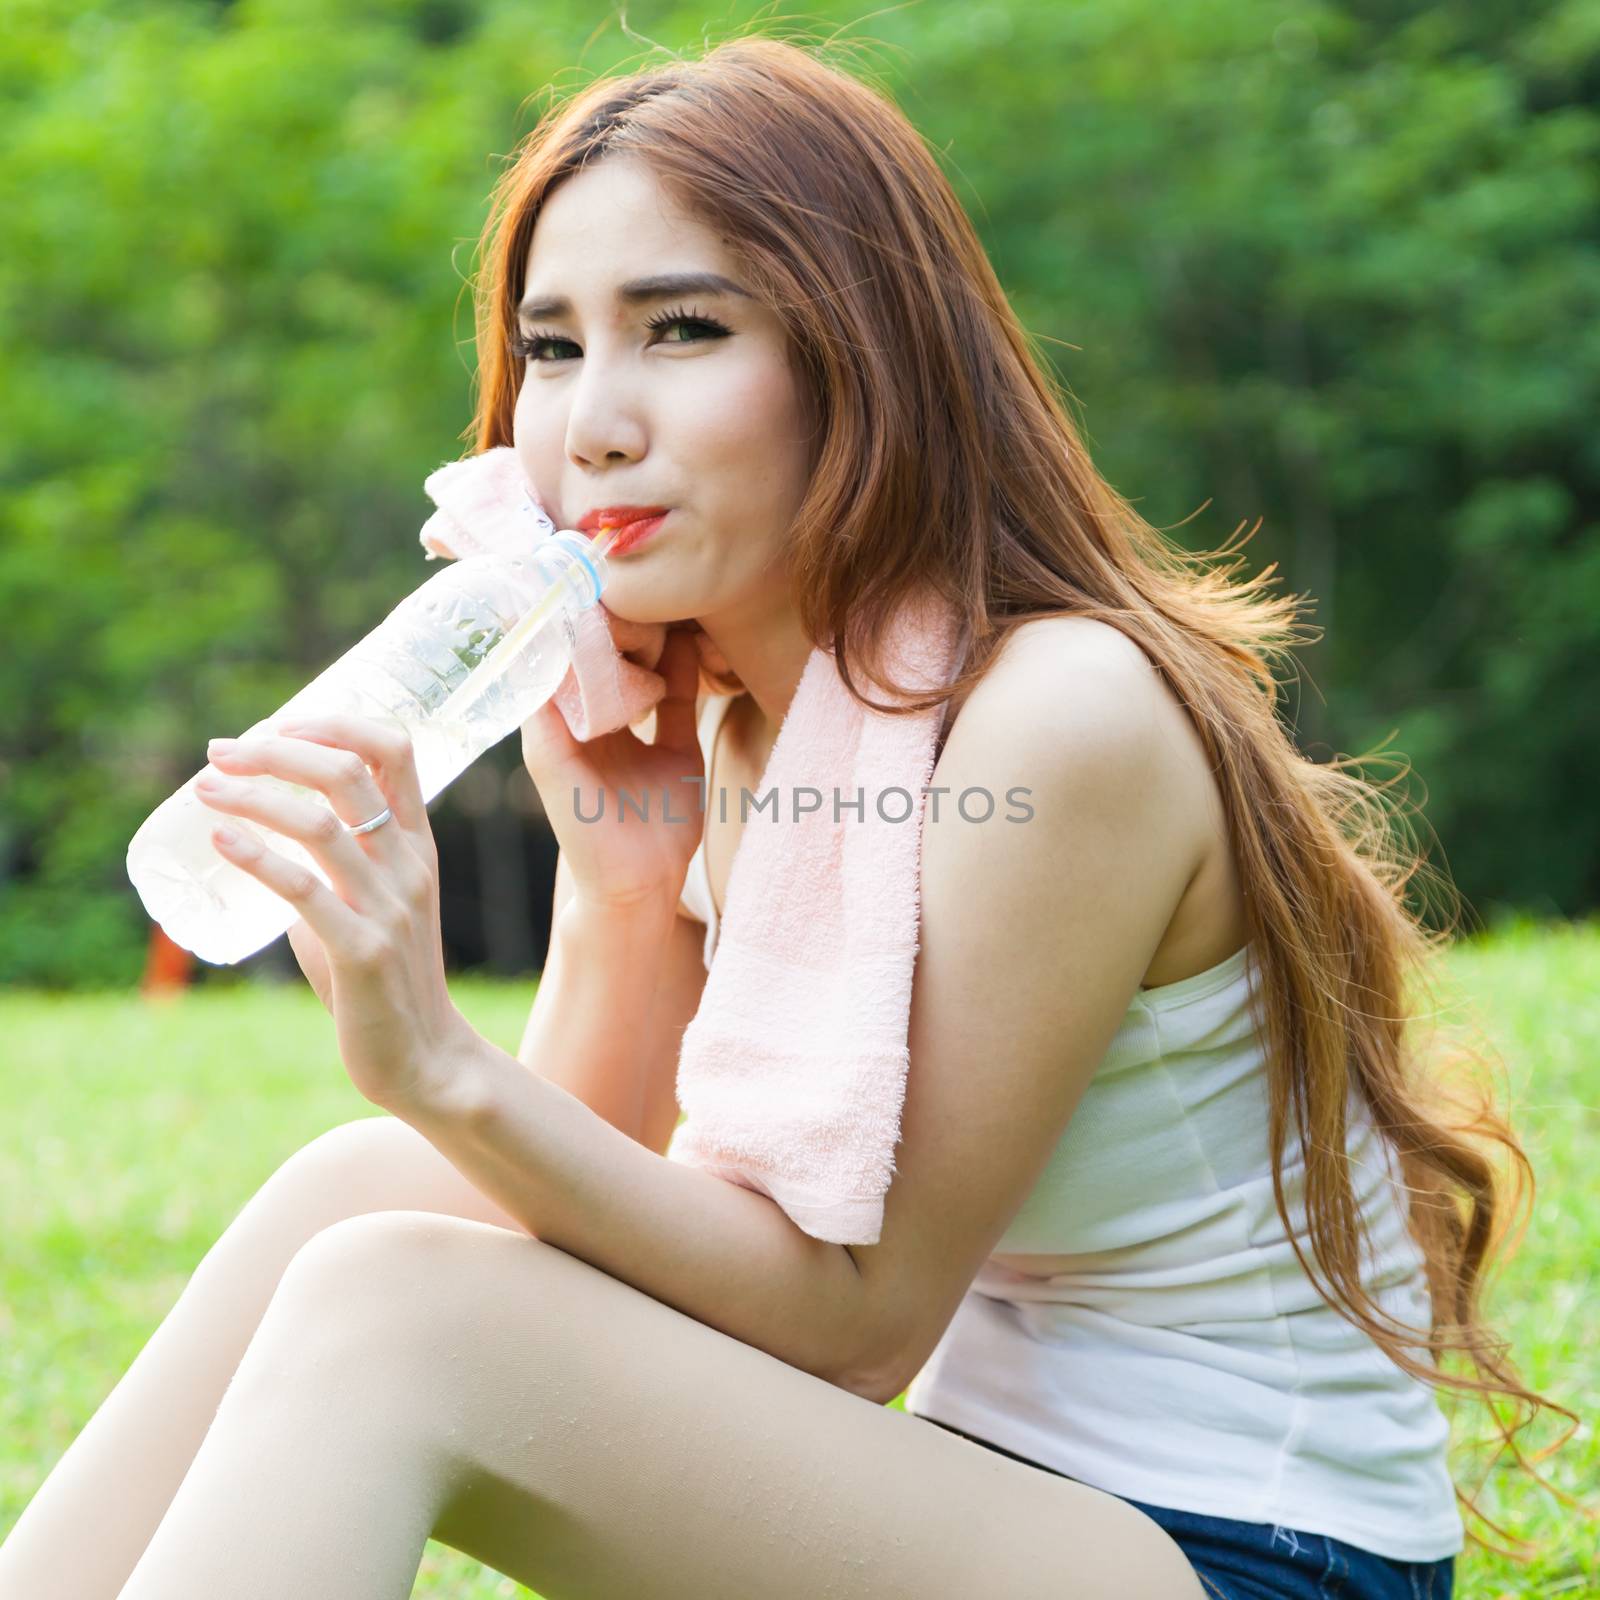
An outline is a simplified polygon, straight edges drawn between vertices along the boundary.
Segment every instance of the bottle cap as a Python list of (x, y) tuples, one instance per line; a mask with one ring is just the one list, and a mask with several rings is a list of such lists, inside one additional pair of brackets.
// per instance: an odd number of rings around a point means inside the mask
[(552, 537), (574, 556), (591, 581), (592, 591), (588, 603), (593, 604), (599, 600), (603, 589), (605, 570), (604, 553), (599, 541), (591, 542), (587, 536), (577, 530), (565, 529), (555, 533)]

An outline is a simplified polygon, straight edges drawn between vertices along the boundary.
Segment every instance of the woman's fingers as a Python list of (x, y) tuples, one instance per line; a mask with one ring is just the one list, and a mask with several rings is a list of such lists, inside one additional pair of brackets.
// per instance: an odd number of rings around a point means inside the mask
[[(434, 868), (434, 847), (406, 738), (404, 755), (382, 745), (388, 730), (352, 717), (345, 726), (307, 725), (307, 737), (255, 733), (236, 741), (213, 741), (208, 755), (213, 769), (196, 781), (196, 796), (214, 809), (262, 823), (284, 837), (296, 840), (317, 860), (346, 903), (358, 911), (371, 911), (419, 891)], [(313, 895), (300, 868), (245, 834), (242, 846), (264, 871), (255, 872), (277, 892), (286, 893), (279, 881), (298, 891), (285, 894), (297, 903)], [(388, 764), (381, 779), (355, 747), (329, 748), (312, 740), (338, 736), (359, 738)], [(426, 855), (421, 857), (400, 829), (402, 807), (422, 814)], [(353, 835), (348, 829), (381, 814), (387, 806), (395, 818), (369, 834)], [(250, 781), (251, 776), (268, 776), (284, 784), (317, 791), (327, 804), (276, 785)], [(321, 933), (326, 932), (308, 910), (307, 919)]]
[(682, 629), (669, 629), (656, 670), (663, 676), (666, 686), (664, 697), (657, 705), (654, 744), (656, 748), (685, 752), (697, 745), (696, 700), (699, 677), (699, 657), (692, 633)]
[(580, 748), (563, 715), (552, 698), (544, 701), (521, 725), (521, 741), (524, 763), (536, 784), (566, 763), (571, 761)]
[[(416, 844), (425, 839), (432, 845), (432, 832), (418, 775), (412, 738), (403, 728), (352, 714), (331, 713), (286, 721), (277, 732), (287, 737), (287, 747), (278, 753), (285, 759), (309, 759), (299, 745), (332, 746), (322, 754), (332, 758), (332, 768), (313, 769), (342, 775), (352, 793), (360, 791), (363, 805), (373, 797), (374, 785), (380, 802), (363, 816), (345, 819), (359, 824), (388, 805), (403, 832)], [(358, 773), (348, 759), (352, 752), (367, 770)]]
[(376, 948), (367, 950), (370, 922), (307, 868), (280, 855), (247, 832), (223, 827), (213, 832), (213, 840), (220, 854), (292, 905), (325, 945), (376, 956)]
[[(356, 835), (349, 833), (339, 814), (315, 802), (257, 781), (207, 772), (196, 779), (195, 794), (209, 809), (259, 823), (278, 834), (301, 844), (319, 862), (353, 909), (366, 913), (387, 899), (381, 874)], [(299, 874), (305, 870), (273, 852), (245, 830), (236, 830), (253, 859), (258, 851), (281, 864), (286, 871)], [(213, 757), (214, 764), (230, 760), (221, 754)], [(237, 850), (229, 858), (243, 860)], [(276, 890), (279, 882), (265, 879)], [(383, 809), (380, 802), (373, 813)]]
[(288, 929), (288, 939), (295, 956), (308, 983), (324, 1006), (331, 1008), (331, 989), (329, 965), (325, 949), (312, 926), (302, 916)]

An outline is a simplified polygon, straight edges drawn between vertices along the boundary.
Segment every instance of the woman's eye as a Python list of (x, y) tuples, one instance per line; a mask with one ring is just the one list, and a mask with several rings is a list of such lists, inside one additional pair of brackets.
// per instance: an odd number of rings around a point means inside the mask
[[(540, 352), (546, 345), (569, 345), (575, 351), (577, 347), (570, 341), (547, 335), (524, 335), (518, 332), (512, 335), (509, 345), (512, 354), (521, 359), (538, 361), (547, 358), (541, 357)], [(561, 357), (552, 357), (548, 359), (565, 359)]]
[(706, 338), (716, 338), (725, 336), (729, 330), (721, 324), (706, 318), (677, 314), (650, 321), (647, 325), (654, 329), (688, 328), (696, 331), (699, 337), (690, 339), (661, 339), (662, 343), (686, 343), (701, 342)]
[[(667, 344), (698, 343), (727, 336), (731, 330), (713, 319), (674, 313), (653, 319), (646, 324), (651, 330), (661, 332), (663, 337), (653, 342)], [(538, 363), (570, 359), (581, 351), (573, 341), (546, 334), (524, 334), (519, 331), (513, 333), (509, 342), (510, 353), (517, 358)], [(669, 330), (685, 330), (691, 337), (671, 338), (665, 336)], [(559, 353), (553, 350), (546, 354), (547, 347), (564, 347), (573, 354)]]

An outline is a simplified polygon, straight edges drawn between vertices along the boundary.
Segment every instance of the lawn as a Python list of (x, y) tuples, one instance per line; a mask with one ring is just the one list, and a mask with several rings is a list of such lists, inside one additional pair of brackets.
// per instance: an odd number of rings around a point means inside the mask
[[(329, 1019), (308, 990), (209, 983), (169, 1005), (149, 1006), (133, 996), (60, 997), (18, 992), (0, 994), (0, 1225), (0, 1530), (9, 1530), (33, 1491), (175, 1301), (193, 1268), (252, 1193), (288, 1155), (331, 1125), (377, 1112), (350, 1087), (337, 1058)], [(1594, 1265), (1600, 1256), (1600, 1193), (1592, 1176), (1600, 1116), (1600, 923), (1581, 927), (1516, 926), (1451, 952), (1448, 980), (1478, 1011), (1508, 1066), (1518, 1121), (1541, 1182), (1533, 1226), (1491, 1294), (1490, 1307), (1530, 1382), (1580, 1413), (1585, 1427), (1545, 1468), (1570, 1492), (1600, 1484), (1594, 1417), (1600, 1393), (1600, 1306)], [(1469, 1548), (1459, 1567), (1457, 1600), (1496, 1600), (1496, 1596), (1600, 1596), (1597, 1530), (1509, 1469), (1491, 1475), (1483, 1502), (1498, 1522), (1545, 1548), (1527, 1567)], [(459, 980), (453, 987), (462, 1010), (485, 1036), (514, 1051), (531, 1001), (532, 986)], [(429, 1544), (416, 1595), (456, 1600), (528, 1595), (520, 1586), (437, 1544)]]

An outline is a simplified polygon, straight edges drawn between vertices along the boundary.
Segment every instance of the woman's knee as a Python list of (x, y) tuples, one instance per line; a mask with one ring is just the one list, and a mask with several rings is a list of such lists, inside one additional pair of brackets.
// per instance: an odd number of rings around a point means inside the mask
[(426, 1139), (405, 1122), (388, 1114), (355, 1119), (335, 1126), (312, 1139), (285, 1160), (274, 1176), (289, 1186), (322, 1194), (335, 1205), (329, 1222), (370, 1211), (402, 1208), (429, 1209), (419, 1204), (421, 1194), (438, 1186), (440, 1155)]
[(396, 1117), (376, 1116), (338, 1125), (308, 1142), (285, 1160), (257, 1190), (202, 1263), (195, 1278), (208, 1283), (223, 1274), (236, 1293), (241, 1273), (265, 1288), (272, 1286), (298, 1251), (322, 1232), (352, 1218), (387, 1211), (426, 1211), (491, 1223), (526, 1234), (517, 1223), (466, 1180), (421, 1134)]
[(236, 1422), (258, 1418), (274, 1426), (307, 1429), (308, 1439), (323, 1428), (354, 1428), (383, 1434), (400, 1457), (434, 1447), (447, 1428), (449, 1376), (461, 1355), (454, 1310), (435, 1278), (434, 1230), (483, 1226), (427, 1213), (388, 1210), (348, 1216), (312, 1233), (295, 1251), (279, 1275), (222, 1401)]
[(474, 1381), (473, 1338), (494, 1311), (494, 1283), (504, 1269), (502, 1252), (511, 1247), (551, 1261), (552, 1277), (561, 1271), (562, 1253), (538, 1240), (464, 1218), (396, 1208), (351, 1216), (318, 1231), (297, 1250), (280, 1279), (251, 1347), (249, 1365), (271, 1383), (303, 1389), (321, 1384), (345, 1400), (359, 1401), (364, 1383), (377, 1383), (379, 1399), (402, 1390), (419, 1403), (425, 1398), (444, 1416), (454, 1413), (453, 1377)]
[(525, 1232), (515, 1220), (476, 1187), (423, 1135), (398, 1117), (379, 1115), (339, 1124), (308, 1142), (285, 1161), (268, 1183), (280, 1191), (280, 1203), (291, 1209), (300, 1208), (316, 1220), (319, 1229), (350, 1218), (381, 1211), (424, 1211), (489, 1223)]

